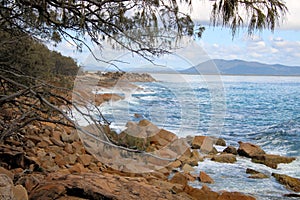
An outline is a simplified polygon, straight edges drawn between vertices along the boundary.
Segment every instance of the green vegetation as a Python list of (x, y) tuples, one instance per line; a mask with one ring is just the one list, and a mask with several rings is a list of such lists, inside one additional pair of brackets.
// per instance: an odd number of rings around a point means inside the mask
[[(192, 37), (201, 37), (204, 27), (194, 22), (190, 16), (190, 12), (183, 13), (180, 9), (180, 3), (188, 4), (192, 11), (192, 0), (183, 0), (179, 1), (171, 0), (107, 0), (103, 1), (83, 0), (0, 0), (0, 107), (1, 111), (0, 116), (0, 142), (9, 137), (19, 135), (20, 130), (31, 123), (43, 121), (67, 125), (75, 127), (71, 119), (65, 114), (66, 110), (70, 110), (75, 107), (70, 100), (72, 77), (77, 73), (78, 67), (73, 59), (65, 57), (56, 52), (49, 51), (43, 43), (50, 42), (58, 43), (64, 40), (74, 43), (79, 51), (85, 46), (90, 49), (86, 42), (88, 38), (101, 49), (104, 41), (109, 42), (114, 48), (123, 48), (149, 59), (149, 56), (157, 56), (171, 52), (183, 36)], [(248, 33), (252, 35), (255, 30), (269, 29), (273, 30), (280, 19), (285, 16), (287, 9), (282, 0), (268, 0), (264, 1), (250, 0), (216, 0), (213, 5), (211, 19), (214, 26), (222, 26), (229, 27), (234, 35), (239, 27), (247, 27)], [(61, 109), (60, 105), (66, 105), (67, 108)], [(56, 86), (68, 87), (68, 89), (60, 88)], [(10, 118), (5, 114), (10, 112)]]
[(18, 33), (16, 30), (13, 34), (2, 31), (0, 31), (1, 42), (0, 43), (0, 68), (3, 70), (12, 70), (23, 75), (30, 76), (41, 79), (48, 79), (54, 76), (60, 75), (69, 76), (75, 76), (79, 68), (76, 63), (72, 58), (63, 56), (58, 52), (54, 51), (50, 51), (46, 46), (39, 41), (34, 39), (30, 36), (24, 33)]

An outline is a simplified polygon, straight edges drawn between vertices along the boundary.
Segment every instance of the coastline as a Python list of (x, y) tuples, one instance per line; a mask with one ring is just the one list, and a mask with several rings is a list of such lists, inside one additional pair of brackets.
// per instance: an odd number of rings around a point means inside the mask
[[(219, 152), (215, 149), (215, 145), (226, 146), (226, 141), (204, 136), (197, 136), (185, 139), (188, 149), (177, 157), (173, 157), (173, 148), (165, 149), (166, 144), (178, 140), (177, 136), (173, 133), (161, 129), (148, 121), (142, 120), (137, 123), (133, 123), (127, 126), (127, 131), (120, 135), (125, 137), (118, 137), (117, 141), (124, 146), (130, 141), (135, 142), (126, 148), (130, 149), (134, 147), (140, 148), (138, 154), (142, 151), (152, 152), (159, 151), (166, 157), (170, 156), (176, 159), (168, 165), (157, 170), (146, 173), (131, 173), (123, 169), (117, 170), (111, 165), (100, 162), (95, 156), (95, 148), (91, 148), (93, 143), (90, 139), (84, 140), (78, 135), (78, 131), (55, 124), (37, 123), (27, 128), (24, 139), (20, 142), (12, 140), (0, 148), (9, 150), (3, 150), (1, 156), (10, 156), (14, 159), (7, 163), (6, 169), (1, 169), (7, 174), (13, 173), (13, 179), (17, 178), (16, 185), (22, 185), (29, 195), (29, 199), (45, 199), (50, 198), (69, 199), (73, 197), (79, 199), (94, 199), (98, 198), (119, 199), (201, 199), (256, 199), (248, 195), (237, 192), (221, 191), (212, 191), (208, 186), (204, 186), (200, 189), (191, 187), (187, 182), (191, 181), (212, 182), (209, 178), (202, 173), (198, 175), (193, 173), (194, 167), (203, 162), (204, 158), (220, 163), (236, 162), (236, 150), (230, 148), (224, 152)], [(292, 158), (275, 157), (267, 155), (260, 147), (253, 144), (240, 143), (240, 152), (238, 156), (252, 156), (258, 162), (274, 167), (277, 162), (290, 162)], [(133, 141), (128, 135), (136, 130), (142, 130), (151, 135), (150, 140), (143, 143), (139, 140)], [(242, 145), (256, 147), (250, 151), (259, 151), (251, 155)], [(16, 159), (19, 154), (23, 155), (23, 163)], [(112, 138), (116, 137), (113, 132), (107, 131)], [(107, 154), (112, 159), (117, 159), (113, 155)], [(271, 157), (272, 162), (264, 162), (269, 159)], [(264, 157), (254, 157), (259, 155)], [(109, 102), (111, 98), (107, 98)]]

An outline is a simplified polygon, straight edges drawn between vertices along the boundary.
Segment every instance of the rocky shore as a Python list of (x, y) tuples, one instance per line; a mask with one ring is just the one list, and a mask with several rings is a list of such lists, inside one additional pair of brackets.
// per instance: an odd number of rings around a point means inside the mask
[[(50, 199), (70, 200), (99, 199), (195, 199), (220, 200), (253, 200), (255, 196), (229, 191), (213, 191), (206, 185), (211, 184), (219, 180), (213, 180), (206, 172), (202, 171), (198, 174), (194, 174), (194, 166), (205, 164), (204, 159), (210, 159), (215, 162), (226, 163), (235, 163), (238, 157), (247, 157), (258, 165), (262, 164), (274, 169), (281, 163), (291, 163), (295, 158), (269, 154), (257, 145), (245, 142), (239, 142), (239, 149), (226, 145), (226, 141), (220, 138), (199, 135), (180, 139), (173, 133), (158, 127), (149, 121), (143, 119), (137, 123), (128, 121), (127, 129), (118, 135), (105, 126), (105, 133), (112, 144), (126, 148), (149, 153), (160, 152), (160, 156), (174, 158), (174, 153), (181, 152), (181, 154), (164, 166), (160, 166), (159, 169), (143, 173), (135, 173), (124, 170), (117, 170), (113, 164), (101, 162), (90, 141), (83, 138), (80, 132), (72, 128), (46, 122), (35, 122), (25, 127), (17, 138), (10, 138), (4, 141), (0, 146), (0, 199)], [(300, 180), (286, 175), (274, 173), (271, 175), (280, 183), (286, 186), (291, 192), (290, 196), (296, 196), (300, 189)], [(247, 169), (245, 173), (249, 174), (249, 178), (262, 179), (271, 177), (254, 169)], [(176, 145), (171, 148), (166, 148), (170, 143), (179, 144), (175, 141), (183, 141), (187, 147), (179, 151)], [(111, 96), (101, 96), (102, 100), (97, 101), (99, 105), (105, 101), (120, 100), (115, 96)], [(193, 188), (188, 183), (194, 181), (203, 182), (203, 188)], [(134, 133), (139, 134), (145, 134), (146, 138), (136, 138)], [(218, 152), (215, 146), (224, 146), (224, 151)]]

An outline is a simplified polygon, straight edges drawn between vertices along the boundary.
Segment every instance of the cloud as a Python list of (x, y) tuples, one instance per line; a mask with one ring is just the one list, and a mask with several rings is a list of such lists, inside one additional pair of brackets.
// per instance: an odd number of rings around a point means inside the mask
[(281, 64), (295, 66), (300, 66), (300, 41), (293, 41), (279, 37), (269, 37), (268, 39), (264, 39), (258, 36), (254, 36), (252, 39), (248, 37), (244, 37), (238, 41), (234, 43), (230, 44), (218, 44), (218, 45), (207, 43), (204, 41), (202, 41), (203, 48), (208, 54), (211, 58), (230, 59), (242, 59), (248, 61), (254, 61), (266, 63), (271, 64)]

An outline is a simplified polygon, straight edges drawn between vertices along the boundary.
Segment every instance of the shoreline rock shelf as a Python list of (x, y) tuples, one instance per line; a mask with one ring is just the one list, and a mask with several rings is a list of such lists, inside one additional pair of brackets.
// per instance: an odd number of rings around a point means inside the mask
[[(178, 199), (237, 200), (253, 200), (255, 197), (237, 192), (221, 191), (213, 191), (205, 184), (200, 188), (194, 188), (188, 184), (192, 181), (201, 181), (205, 183), (213, 184), (221, 180), (212, 179), (204, 172), (200, 172), (198, 176), (193, 173), (197, 165), (205, 165), (205, 159), (210, 159), (217, 162), (230, 163), (235, 162), (238, 156), (250, 157), (254, 163), (260, 163), (275, 169), (279, 163), (291, 163), (295, 158), (286, 157), (267, 154), (257, 145), (241, 142), (238, 150), (229, 145), (222, 153), (216, 150), (215, 145), (226, 146), (226, 142), (222, 139), (205, 136), (196, 136), (183, 139), (189, 148), (181, 150), (181, 154), (175, 160), (159, 170), (143, 173), (131, 173), (113, 169), (107, 164), (101, 162), (90, 152), (86, 142), (81, 140), (76, 130), (57, 124), (53, 124), (46, 122), (34, 122), (30, 125), (23, 128), (20, 138), (9, 138), (0, 145), (0, 194), (6, 194), (10, 197), (17, 194), (22, 200), (33, 199), (58, 199), (63, 200), (78, 199), (170, 199)], [(179, 139), (174, 133), (159, 128), (147, 120), (142, 120), (138, 123), (128, 122), (126, 131), (120, 134), (116, 134), (107, 127), (102, 128), (106, 131), (111, 142), (150, 153), (164, 149), (159, 153), (164, 156), (172, 155), (178, 148), (175, 144), (173, 149), (164, 150), (168, 144)], [(272, 175), (279, 182), (295, 192), (300, 192), (300, 179), (274, 173)], [(113, 87), (123, 74), (104, 74), (100, 81), (96, 83), (101, 87)], [(117, 100), (122, 98), (113, 94), (110, 96), (105, 94), (97, 96), (99, 105), (104, 101)], [(132, 77), (127, 74), (127, 80), (134, 81), (156, 81), (145, 75)], [(247, 171), (253, 173), (254, 178), (262, 178), (261, 172)], [(83, 81), (89, 81), (95, 75), (87, 75)], [(146, 138), (135, 138), (142, 133)], [(92, 127), (86, 127), (86, 130), (93, 130)], [(89, 87), (85, 90), (91, 92)], [(94, 93), (92, 98), (96, 98)], [(110, 159), (114, 159), (113, 154)]]

